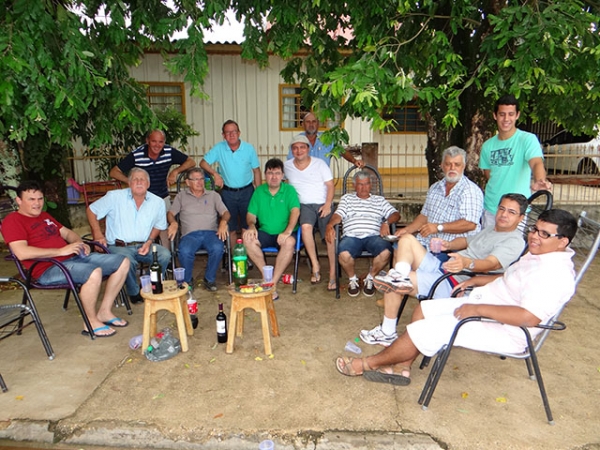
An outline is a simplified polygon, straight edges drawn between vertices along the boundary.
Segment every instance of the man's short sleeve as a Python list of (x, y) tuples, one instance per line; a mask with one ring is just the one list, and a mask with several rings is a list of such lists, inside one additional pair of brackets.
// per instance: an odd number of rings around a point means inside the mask
[(135, 159), (133, 153), (134, 152), (129, 152), (122, 161), (120, 161), (117, 165), (118, 168), (125, 174), (127, 174), (134, 166), (135, 168)]
[(181, 211), (182, 205), (182, 196), (186, 190), (182, 190), (176, 195), (171, 204), (171, 206), (169, 210), (173, 215), (177, 215)]
[(185, 163), (189, 156), (180, 151), (172, 147), (171, 152), (171, 157), (173, 164), (177, 164), (181, 165)]

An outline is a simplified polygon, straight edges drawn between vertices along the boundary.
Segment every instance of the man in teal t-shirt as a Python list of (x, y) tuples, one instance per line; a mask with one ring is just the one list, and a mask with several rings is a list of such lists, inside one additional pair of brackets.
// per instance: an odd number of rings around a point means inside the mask
[[(257, 187), (252, 196), (249, 204), (246, 220), (248, 228), (243, 234), (243, 239), (248, 255), (255, 265), (262, 272), (265, 262), (262, 247), (276, 247), (279, 251), (277, 256), (273, 273), (273, 281), (275, 286), (286, 268), (291, 261), (296, 243), (296, 238), (294, 233), (300, 213), (300, 204), (296, 189), (287, 183), (282, 183), (284, 172), (284, 164), (280, 159), (275, 158), (268, 160), (265, 166), (265, 177), (266, 183)], [(274, 301), (278, 298), (278, 294), (274, 291), (273, 296)]]
[[(494, 115), (498, 128), (498, 134), (485, 142), (482, 147), (479, 164), (487, 179), (485, 190), (483, 224), (484, 228), (494, 224), (496, 210), (502, 195), (512, 192), (521, 194), (528, 198), (534, 190), (551, 189), (551, 184), (546, 178), (546, 173), (543, 162), (543, 155), (540, 143), (535, 135), (516, 128), (516, 123), (520, 115), (518, 100), (512, 95), (505, 95), (498, 100), (495, 105)], [(533, 172), (533, 184), (531, 180)]]

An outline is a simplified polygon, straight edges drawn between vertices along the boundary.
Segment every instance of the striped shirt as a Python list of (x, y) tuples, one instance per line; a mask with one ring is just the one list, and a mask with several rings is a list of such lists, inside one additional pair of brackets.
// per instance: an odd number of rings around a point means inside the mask
[(131, 152), (117, 165), (122, 172), (126, 174), (134, 167), (142, 168), (148, 172), (150, 179), (150, 186), (148, 190), (152, 193), (163, 199), (169, 195), (167, 183), (167, 177), (171, 166), (176, 164), (180, 165), (187, 161), (188, 156), (176, 149), (172, 147), (165, 145), (156, 160), (151, 159), (148, 154), (148, 145), (144, 144)]
[(365, 199), (359, 198), (354, 192), (341, 197), (339, 204), (335, 212), (342, 219), (343, 231), (343, 236), (359, 238), (363, 238), (380, 234), (381, 224), (394, 213), (398, 211), (383, 197), (376, 195), (371, 195)]

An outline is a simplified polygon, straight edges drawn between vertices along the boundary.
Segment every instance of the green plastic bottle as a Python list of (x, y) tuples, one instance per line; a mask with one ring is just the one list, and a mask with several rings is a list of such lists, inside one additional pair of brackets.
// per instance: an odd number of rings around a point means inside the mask
[(242, 242), (242, 239), (238, 239), (236, 244), (233, 250), (233, 276), (234, 282), (237, 287), (247, 284), (248, 278), (247, 272), (248, 264), (248, 259), (245, 247)]

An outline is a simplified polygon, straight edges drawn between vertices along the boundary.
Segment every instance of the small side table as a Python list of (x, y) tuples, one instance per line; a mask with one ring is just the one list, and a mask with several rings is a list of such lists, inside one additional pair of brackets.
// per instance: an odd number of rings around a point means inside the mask
[(277, 319), (272, 298), (272, 289), (262, 291), (253, 293), (244, 293), (236, 291), (233, 284), (227, 289), (232, 298), (229, 332), (226, 349), (226, 353), (233, 353), (235, 336), (242, 336), (244, 320), (244, 309), (250, 308), (261, 314), (262, 330), (265, 349), (265, 354), (268, 355), (272, 354), (269, 326), (269, 318), (271, 323), (271, 328), (273, 336), (279, 336), (279, 331)]
[(184, 289), (179, 289), (175, 280), (165, 280), (163, 283), (163, 292), (159, 294), (141, 292), (141, 295), (144, 299), (144, 315), (143, 332), (142, 353), (147, 349), (150, 343), (151, 337), (155, 335), (157, 331), (156, 320), (156, 313), (160, 310), (167, 310), (175, 315), (182, 349), (182, 353), (189, 350), (187, 335), (192, 336), (194, 332), (187, 306), (187, 299), (188, 287), (187, 283), (183, 283)]

